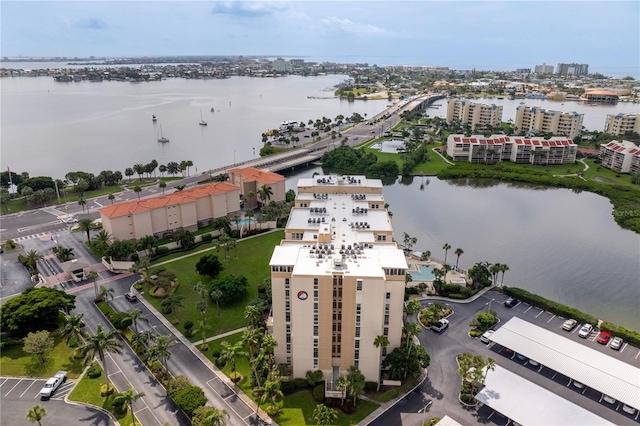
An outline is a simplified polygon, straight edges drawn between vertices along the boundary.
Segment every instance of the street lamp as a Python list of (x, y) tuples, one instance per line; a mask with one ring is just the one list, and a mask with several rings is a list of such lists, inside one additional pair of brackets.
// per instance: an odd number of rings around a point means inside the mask
[(425, 406), (418, 411), (418, 413), (424, 413), (423, 420), (421, 424), (421, 426), (425, 424), (426, 422), (426, 416), (428, 407), (432, 404), (433, 401), (431, 399)]
[(488, 307), (488, 308), (487, 312), (491, 313), (491, 304), (494, 300), (495, 302), (495, 298), (493, 298), (486, 304)]

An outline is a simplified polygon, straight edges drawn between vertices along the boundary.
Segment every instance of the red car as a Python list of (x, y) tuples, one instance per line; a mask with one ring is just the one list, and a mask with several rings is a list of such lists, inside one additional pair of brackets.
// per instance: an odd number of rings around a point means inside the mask
[(608, 342), (611, 336), (610, 333), (609, 333), (605, 331), (601, 331), (597, 337), (596, 341), (601, 344), (602, 344), (606, 345)]

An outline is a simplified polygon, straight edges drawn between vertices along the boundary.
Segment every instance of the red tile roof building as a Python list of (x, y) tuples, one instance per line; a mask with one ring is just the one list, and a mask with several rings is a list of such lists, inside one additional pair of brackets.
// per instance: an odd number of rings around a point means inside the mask
[[(286, 200), (285, 180), (284, 176), (271, 172), (252, 167), (245, 168), (236, 168), (228, 170), (229, 178), (230, 183), (239, 187), (241, 193), (245, 199), (245, 209), (253, 209), (258, 207), (258, 203), (261, 201), (258, 195), (261, 188), (264, 185), (271, 188), (272, 195), (264, 202), (268, 204), (270, 201), (283, 202)], [(252, 192), (253, 196), (249, 196)]]
[(240, 189), (236, 186), (226, 182), (203, 185), (166, 195), (151, 198), (130, 200), (105, 207), (99, 210), (101, 216), (104, 229), (116, 238), (121, 240), (138, 239), (147, 235), (153, 235), (161, 237), (164, 233), (180, 230), (187, 230), (194, 231), (198, 229), (198, 224), (206, 225), (209, 220), (234, 215), (240, 211)]
[(629, 173), (633, 174), (640, 173), (640, 148), (632, 142), (626, 141), (619, 142), (615, 140), (600, 146), (599, 157), (602, 166), (621, 173)]
[(455, 161), (466, 161), (476, 163), (493, 163), (501, 161), (512, 161), (518, 163), (527, 163), (543, 165), (574, 163), (576, 158), (577, 146), (571, 139), (560, 137), (554, 137), (550, 139), (521, 137), (517, 136), (494, 135), (487, 137), (480, 135), (473, 135), (469, 137), (459, 134), (453, 134), (448, 136), (447, 145), (447, 153)]

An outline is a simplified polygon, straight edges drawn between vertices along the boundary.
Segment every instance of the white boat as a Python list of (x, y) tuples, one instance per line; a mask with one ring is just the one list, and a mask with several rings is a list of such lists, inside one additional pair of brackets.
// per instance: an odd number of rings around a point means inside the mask
[(199, 124), (199, 125), (204, 126), (206, 126), (208, 123), (202, 119), (202, 113), (200, 110), (200, 114), (201, 118)]
[(152, 121), (155, 122), (157, 121), (157, 118), (155, 114), (153, 114), (152, 117)]
[(163, 136), (162, 132), (162, 128), (160, 124), (159, 135), (159, 136), (157, 139), (158, 142), (165, 143), (169, 142), (169, 139)]

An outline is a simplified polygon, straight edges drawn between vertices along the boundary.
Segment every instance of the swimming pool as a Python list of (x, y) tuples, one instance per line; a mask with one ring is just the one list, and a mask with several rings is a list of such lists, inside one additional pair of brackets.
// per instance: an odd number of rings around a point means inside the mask
[[(253, 219), (243, 219), (238, 222), (238, 226), (245, 225), (246, 225), (253, 222), (254, 224), (255, 222), (255, 220)], [(234, 221), (233, 223), (235, 223)]]
[(416, 282), (432, 281), (435, 279), (435, 275), (433, 273), (434, 265), (421, 265), (415, 264), (411, 266), (416, 267), (417, 271), (413, 270), (409, 270), (408, 272), (411, 276), (413, 281)]

